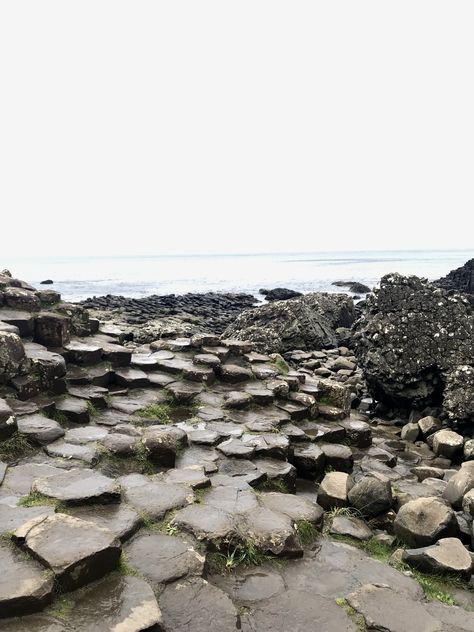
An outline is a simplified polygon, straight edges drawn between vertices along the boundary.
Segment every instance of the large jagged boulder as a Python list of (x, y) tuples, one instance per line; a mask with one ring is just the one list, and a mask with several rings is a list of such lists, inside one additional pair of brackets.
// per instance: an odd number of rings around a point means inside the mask
[(467, 299), (461, 295), (447, 292), (415, 276), (405, 277), (398, 274), (391, 274), (382, 278), (380, 288), (367, 299), (366, 309), (354, 327), (355, 351), (360, 365), (363, 369), (370, 390), (375, 398), (392, 406), (421, 408), (427, 405), (438, 405), (444, 403), (453, 416), (472, 415), (472, 400), (465, 405), (463, 397), (472, 399), (472, 395), (465, 391), (463, 395), (459, 386), (458, 371), (472, 369), (474, 340), (474, 314)]
[(452, 290), (466, 294), (469, 301), (474, 307), (474, 258), (465, 263), (464, 265), (452, 271), (442, 278), (434, 282), (435, 285), (446, 290)]
[(6, 384), (10, 379), (24, 371), (28, 365), (28, 361), (25, 354), (24, 346), (19, 336), (14, 333), (0, 331), (0, 384)]
[(337, 345), (337, 335), (335, 330), (340, 327), (350, 327), (355, 319), (355, 311), (352, 299), (344, 294), (311, 293), (301, 297), (283, 301), (276, 301), (269, 304), (246, 310), (239, 315), (233, 324), (228, 327), (221, 337), (252, 341), (258, 351), (266, 353), (278, 352), (282, 353), (293, 349), (314, 350)]

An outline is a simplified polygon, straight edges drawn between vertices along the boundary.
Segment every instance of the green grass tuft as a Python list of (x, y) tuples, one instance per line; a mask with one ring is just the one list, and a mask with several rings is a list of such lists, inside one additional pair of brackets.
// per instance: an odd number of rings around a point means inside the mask
[(127, 554), (123, 550), (119, 561), (117, 569), (119, 573), (125, 576), (132, 576), (140, 578), (143, 578), (142, 574), (131, 566), (128, 560)]
[(135, 414), (139, 417), (156, 420), (164, 424), (173, 423), (170, 417), (171, 409), (170, 404), (166, 403), (159, 404), (152, 404), (136, 413)]
[(18, 501), (17, 506), (25, 507), (29, 507), (49, 505), (53, 506), (58, 507), (59, 503), (56, 499), (51, 498), (37, 492), (31, 492), (29, 495), (22, 498)]
[(297, 533), (303, 546), (308, 546), (314, 542), (318, 536), (318, 530), (314, 524), (307, 520), (301, 520), (296, 522), (295, 527)]
[(29, 442), (26, 437), (18, 432), (14, 432), (9, 438), (0, 443), (0, 459), (8, 460), (17, 459), (33, 452), (34, 448)]
[(289, 372), (290, 368), (286, 361), (280, 356), (281, 357), (277, 357), (273, 363), (276, 369), (282, 374), (286, 374)]
[(334, 600), (338, 606), (343, 608), (348, 616), (353, 620), (357, 627), (360, 632), (366, 632), (367, 628), (364, 617), (360, 614), (352, 607), (348, 603), (346, 598), (342, 597), (339, 597)]
[(285, 482), (277, 478), (272, 479), (268, 479), (258, 484), (254, 489), (261, 492), (269, 492), (290, 493), (289, 489)]
[(267, 562), (274, 562), (279, 561), (276, 556), (262, 551), (250, 540), (235, 545), (229, 544), (226, 550), (219, 552), (210, 553), (207, 558), (207, 563), (210, 571), (215, 573), (230, 572), (240, 567), (244, 567), (259, 566)]
[(54, 410), (51, 414), (51, 418), (56, 421), (60, 424), (63, 425), (63, 424), (67, 424), (68, 420), (67, 416), (62, 412), (58, 410)]

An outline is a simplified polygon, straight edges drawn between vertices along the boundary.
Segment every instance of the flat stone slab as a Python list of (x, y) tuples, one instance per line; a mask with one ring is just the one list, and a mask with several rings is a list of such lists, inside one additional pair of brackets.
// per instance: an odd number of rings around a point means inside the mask
[(83, 399), (70, 396), (64, 396), (56, 401), (55, 406), (57, 411), (65, 416), (67, 420), (76, 423), (89, 423), (90, 417), (87, 401)]
[(65, 431), (57, 421), (38, 414), (21, 416), (17, 420), (18, 431), (27, 438), (31, 443), (39, 445), (46, 445), (64, 436)]
[(350, 594), (347, 598), (349, 605), (362, 615), (369, 629), (386, 630), (393, 632), (435, 632), (440, 630), (439, 621), (430, 615), (429, 606), (409, 599), (406, 594), (397, 592), (388, 587), (371, 584), (366, 584), (357, 591)]
[(368, 540), (373, 536), (373, 533), (369, 527), (360, 519), (348, 516), (336, 516), (333, 520), (330, 529), (330, 533), (338, 535), (351, 537), (355, 539), (363, 541)]
[(66, 628), (61, 621), (45, 615), (40, 614), (34, 615), (17, 617), (12, 619), (2, 620), (2, 632), (69, 632), (71, 628)]
[(81, 461), (87, 464), (94, 464), (98, 462), (99, 458), (95, 445), (77, 445), (66, 442), (60, 439), (44, 447), (45, 452), (50, 456), (55, 457), (59, 457), (64, 459)]
[(229, 541), (235, 534), (235, 528), (232, 516), (225, 511), (217, 508), (200, 504), (194, 504), (178, 511), (173, 519), (173, 523), (181, 530), (191, 533), (197, 540), (210, 542), (218, 546), (224, 541)]
[(104, 631), (123, 632), (140, 632), (151, 629), (162, 630), (161, 623), (161, 612), (151, 587), (142, 579), (131, 576), (122, 576), (114, 574), (83, 590), (70, 613), (70, 618), (74, 623), (74, 629), (81, 632), (97, 632), (99, 628)]
[(192, 578), (185, 580), (181, 580), (166, 587), (160, 597), (160, 602), (165, 630), (172, 630), (176, 632), (224, 632), (237, 630), (237, 610), (229, 597), (223, 591), (200, 578)]
[[(39, 563), (32, 560), (28, 560), (18, 552), (13, 549), (11, 545), (5, 542), (0, 542), (0, 618), (10, 617), (40, 610), (52, 600), (53, 586), (53, 579)], [(1, 623), (0, 628), (4, 629)]]
[(84, 445), (88, 443), (91, 443), (102, 440), (108, 434), (108, 430), (106, 428), (89, 425), (88, 426), (73, 428), (67, 431), (64, 438), (66, 442), (77, 445)]
[(130, 388), (141, 388), (147, 386), (149, 382), (147, 373), (139, 369), (130, 367), (122, 367), (114, 371), (117, 384)]
[(9, 467), (5, 476), (2, 486), (2, 491), (7, 491), (13, 495), (27, 495), (30, 493), (32, 484), (35, 479), (62, 473), (62, 469), (43, 463), (27, 463), (13, 467)]
[(36, 492), (63, 502), (74, 504), (87, 503), (103, 503), (118, 502), (120, 499), (120, 487), (117, 482), (96, 471), (85, 469), (75, 469), (41, 479), (35, 480), (32, 485), (32, 492)]
[(145, 514), (152, 519), (157, 520), (163, 519), (167, 512), (184, 506), (193, 501), (194, 497), (192, 490), (183, 486), (156, 481), (150, 482), (140, 484), (125, 490), (125, 498), (128, 503), (141, 514)]
[(101, 577), (112, 570), (117, 566), (121, 553), (120, 543), (109, 530), (67, 514), (58, 513), (52, 516), (36, 518), (25, 524), (14, 532), (14, 539), (45, 566), (52, 570), (61, 586), (66, 590), (72, 590)]
[(26, 522), (30, 521), (31, 519), (46, 515), (54, 515), (54, 507), (50, 505), (28, 507), (16, 506), (9, 504), (2, 504), (0, 511), (0, 535), (8, 534), (20, 527)]
[(186, 485), (194, 489), (201, 489), (211, 486), (211, 481), (204, 473), (204, 468), (197, 466), (198, 467), (193, 467), (181, 469), (172, 469), (167, 472), (164, 477), (165, 482), (177, 484)]
[(402, 557), (403, 561), (420, 570), (429, 573), (441, 574), (446, 573), (459, 573), (469, 579), (472, 567), (472, 561), (471, 556), (462, 543), (458, 538), (444, 538), (437, 541), (434, 545), (422, 548), (405, 550)]
[(253, 542), (258, 549), (277, 555), (295, 557), (303, 555), (303, 550), (295, 528), (295, 523), (288, 515), (269, 509), (264, 506), (255, 511), (250, 511), (243, 515), (235, 517), (239, 532), (243, 534), (245, 539)]
[(67, 510), (72, 515), (88, 522), (92, 522), (98, 526), (107, 528), (122, 542), (127, 541), (130, 537), (136, 533), (143, 523), (142, 517), (133, 509), (123, 504), (96, 505), (74, 506)]
[(260, 501), (263, 506), (274, 511), (285, 514), (295, 522), (302, 521), (307, 521), (317, 525), (321, 525), (325, 511), (315, 502), (305, 497), (276, 492), (271, 492), (260, 495)]
[(255, 631), (262, 632), (290, 631), (295, 630), (301, 631), (342, 632), (358, 632), (360, 628), (352, 621), (343, 608), (339, 607), (335, 601), (303, 589), (301, 590), (289, 590), (252, 605), (251, 613), (243, 616), (243, 622), (242, 631), (247, 632)]
[(144, 534), (137, 537), (127, 548), (126, 552), (128, 564), (138, 572), (153, 585), (171, 582), (186, 576), (193, 575), (200, 576), (203, 572), (205, 557), (195, 550), (191, 544), (182, 538), (168, 535)]
[(255, 451), (255, 447), (253, 445), (245, 444), (238, 438), (230, 438), (217, 446), (217, 449), (225, 455), (229, 457), (246, 458), (250, 458), (254, 455)]

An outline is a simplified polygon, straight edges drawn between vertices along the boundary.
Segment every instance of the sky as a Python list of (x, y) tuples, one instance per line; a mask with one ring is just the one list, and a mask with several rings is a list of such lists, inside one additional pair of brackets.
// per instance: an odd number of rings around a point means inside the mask
[(158, 0), (122, 1), (6, 0), (0, 3), (0, 244), (1, 255), (115, 255), (315, 251), (328, 250), (471, 248), (474, 229), (474, 37), (474, 3), (470, 0), (327, 1), (307, 0)]

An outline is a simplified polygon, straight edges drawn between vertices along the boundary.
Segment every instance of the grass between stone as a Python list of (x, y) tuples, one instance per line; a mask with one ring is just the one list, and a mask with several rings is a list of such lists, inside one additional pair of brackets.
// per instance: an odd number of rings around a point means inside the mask
[(35, 449), (29, 442), (25, 436), (16, 431), (7, 439), (0, 443), (0, 459), (9, 460), (17, 459), (32, 453)]
[(318, 530), (314, 524), (307, 520), (300, 520), (295, 523), (295, 529), (298, 535), (303, 546), (308, 546), (312, 544), (317, 538), (319, 534)]
[[(449, 591), (450, 588), (467, 588), (466, 584), (459, 576), (452, 574), (433, 574), (425, 573), (414, 568), (403, 562), (399, 562), (392, 560), (393, 548), (380, 542), (374, 538), (364, 542), (358, 541), (346, 536), (338, 536), (334, 534), (330, 536), (335, 540), (344, 542), (361, 549), (368, 553), (372, 557), (391, 566), (406, 575), (412, 576), (420, 585), (425, 595), (428, 600), (436, 600), (448, 605), (459, 605), (456, 599)], [(400, 543), (396, 543), (398, 548), (402, 548)]]
[(352, 608), (344, 597), (340, 597), (335, 599), (336, 604), (344, 609), (346, 613), (354, 622), (360, 632), (366, 632), (367, 628), (366, 623), (364, 617), (360, 614), (353, 608)]
[(171, 410), (171, 405), (168, 403), (161, 403), (157, 404), (152, 404), (134, 414), (137, 416), (148, 419), (155, 419), (159, 421), (164, 424), (173, 423), (170, 416)]
[(286, 493), (284, 494), (290, 493), (289, 489), (285, 482), (280, 479), (268, 479), (255, 486), (255, 492), (272, 492)]
[(277, 357), (273, 363), (276, 369), (282, 374), (286, 374), (289, 372), (290, 368), (286, 361), (281, 357)]
[(57, 508), (61, 504), (57, 500), (46, 496), (40, 493), (36, 492), (32, 492), (26, 496), (22, 498), (18, 501), (17, 506), (26, 507), (33, 507), (38, 506), (51, 505)]
[(274, 555), (262, 551), (250, 540), (246, 540), (234, 545), (230, 542), (226, 550), (209, 553), (207, 557), (207, 564), (209, 572), (214, 573), (232, 572), (240, 567), (260, 566), (266, 562), (270, 562), (278, 564), (283, 562), (281, 559)]

